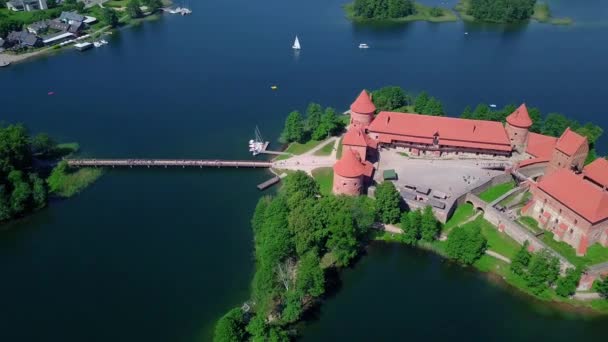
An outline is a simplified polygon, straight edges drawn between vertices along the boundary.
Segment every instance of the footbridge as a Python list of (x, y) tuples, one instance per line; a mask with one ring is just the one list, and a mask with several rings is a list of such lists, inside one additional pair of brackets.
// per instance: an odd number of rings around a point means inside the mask
[(271, 168), (274, 163), (267, 161), (228, 160), (189, 159), (66, 159), (67, 164), (72, 167), (130, 167), (145, 167), (149, 168), (154, 167), (162, 167), (166, 168), (170, 167), (195, 168), (245, 168)]

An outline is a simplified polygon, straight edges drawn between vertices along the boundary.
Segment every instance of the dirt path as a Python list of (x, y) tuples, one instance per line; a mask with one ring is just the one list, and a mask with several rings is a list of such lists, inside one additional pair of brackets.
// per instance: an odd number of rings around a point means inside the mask
[[(311, 174), (312, 170), (323, 167), (333, 167), (336, 161), (336, 155), (337, 145), (339, 141), (339, 137), (332, 137), (322, 142), (310, 150), (300, 155), (296, 155), (285, 160), (277, 161), (273, 163), (273, 168), (291, 170), (301, 170)], [(330, 142), (334, 141), (334, 148), (329, 156), (316, 156), (313, 154), (321, 149)]]

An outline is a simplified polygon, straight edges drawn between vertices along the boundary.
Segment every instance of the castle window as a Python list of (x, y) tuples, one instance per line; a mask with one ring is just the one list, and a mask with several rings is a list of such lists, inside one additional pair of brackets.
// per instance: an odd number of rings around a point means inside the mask
[(517, 132), (515, 132), (514, 135), (517, 135)]
[(546, 204), (547, 203), (547, 199), (544, 199), (544, 203)]
[(562, 209), (560, 207), (559, 212), (560, 215), (562, 213)]
[(575, 225), (579, 222), (575, 219), (574, 222)]

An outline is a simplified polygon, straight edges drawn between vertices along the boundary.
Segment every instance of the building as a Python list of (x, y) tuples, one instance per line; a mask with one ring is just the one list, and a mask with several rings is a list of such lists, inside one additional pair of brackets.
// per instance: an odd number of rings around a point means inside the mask
[(58, 21), (72, 25), (73, 24), (82, 23), (85, 21), (85, 17), (81, 15), (74, 11), (70, 12), (63, 11), (58, 19)]
[(528, 141), (529, 129), (533, 123), (529, 116), (527, 108), (525, 104), (523, 104), (506, 118), (505, 130), (514, 150), (520, 152), (524, 152)]
[(589, 146), (586, 138), (576, 133), (569, 128), (567, 128), (560, 138), (557, 139), (551, 158), (545, 172), (545, 176), (549, 175), (557, 170), (564, 168), (571, 169), (575, 171), (582, 171), (583, 166), (589, 151)]
[(46, 0), (12, 0), (7, 2), (6, 1), (6, 5), (9, 10), (16, 11), (26, 11), (28, 12), (38, 10), (44, 10), (48, 9)]
[(537, 219), (542, 227), (554, 233), (554, 238), (559, 241), (564, 241), (576, 249), (577, 255), (585, 255), (590, 244), (599, 243), (604, 246), (608, 246), (608, 161), (601, 158), (585, 167), (580, 174), (566, 168), (555, 169), (550, 174), (546, 175), (536, 184), (531, 186), (533, 197), (532, 201), (524, 208), (526, 214)]
[(41, 21), (35, 22), (27, 26), (27, 31), (35, 35), (40, 35), (48, 31), (49, 27), (49, 21), (45, 20)]
[(513, 149), (505, 128), (500, 122), (487, 121), (404, 113), (386, 112), (380, 112), (367, 128), (368, 134), (380, 144), (392, 147), (402, 147), (407, 149), (414, 155), (430, 153), (437, 155), (445, 153), (466, 153), (510, 156)]
[(355, 123), (353, 123), (349, 130), (345, 134), (342, 141), (343, 150), (347, 150), (347, 149), (355, 151), (359, 155), (362, 160), (369, 160), (372, 154), (376, 152), (378, 144), (377, 141), (368, 136), (363, 128)]
[(366, 182), (372, 177), (374, 169), (373, 165), (369, 162), (361, 158), (358, 153), (350, 149), (344, 149), (341, 159), (337, 161), (333, 168), (334, 172), (333, 187), (333, 194), (355, 196), (362, 193)]
[(376, 108), (366, 90), (362, 90), (362, 91), (355, 101), (351, 104), (350, 108), (351, 124), (355, 123), (362, 126), (366, 126), (370, 124), (374, 119)]
[(38, 47), (42, 45), (42, 40), (35, 35), (25, 31), (12, 31), (7, 35), (7, 40), (11, 46), (18, 48), (25, 48)]

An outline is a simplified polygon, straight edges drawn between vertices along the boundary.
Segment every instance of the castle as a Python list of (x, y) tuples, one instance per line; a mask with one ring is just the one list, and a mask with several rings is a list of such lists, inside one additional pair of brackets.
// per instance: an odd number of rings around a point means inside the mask
[(608, 247), (608, 161), (601, 158), (585, 167), (584, 163), (589, 151), (589, 145), (587, 139), (568, 128), (559, 138), (542, 135), (528, 131), (533, 123), (524, 103), (508, 116), (504, 125), (499, 122), (382, 111), (376, 115), (376, 108), (367, 92), (363, 90), (350, 107), (350, 125), (342, 141), (343, 149), (342, 157), (334, 166), (333, 193), (354, 196), (362, 193), (371, 182), (374, 170), (372, 162), (377, 157), (379, 148), (401, 147), (414, 156), (426, 155), (438, 157), (443, 155), (458, 154), (511, 157), (516, 152), (520, 157), (516, 169), (523, 169), (533, 167), (542, 168), (543, 174), (537, 182), (530, 181), (531, 200), (522, 210), (522, 214), (534, 217), (543, 228), (554, 233), (554, 238), (567, 243), (576, 249), (578, 255), (584, 255), (591, 244), (597, 242)]

